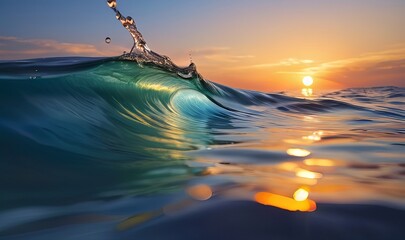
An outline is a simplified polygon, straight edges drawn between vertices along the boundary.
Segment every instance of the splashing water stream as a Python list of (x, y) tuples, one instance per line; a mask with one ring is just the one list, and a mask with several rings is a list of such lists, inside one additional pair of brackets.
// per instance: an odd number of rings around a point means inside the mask
[(181, 77), (185, 79), (190, 79), (197, 76), (202, 79), (202, 76), (197, 72), (195, 64), (191, 62), (189, 66), (184, 68), (180, 67), (173, 63), (169, 57), (159, 54), (151, 50), (148, 46), (145, 40), (142, 35), (138, 30), (135, 22), (133, 18), (129, 16), (125, 17), (117, 8), (117, 4), (116, 0), (107, 0), (107, 5), (113, 10), (116, 15), (117, 20), (128, 30), (133, 39), (134, 43), (129, 53), (122, 56), (123, 59), (134, 60), (142, 64), (152, 63), (156, 66), (160, 67), (166, 70), (176, 73)]

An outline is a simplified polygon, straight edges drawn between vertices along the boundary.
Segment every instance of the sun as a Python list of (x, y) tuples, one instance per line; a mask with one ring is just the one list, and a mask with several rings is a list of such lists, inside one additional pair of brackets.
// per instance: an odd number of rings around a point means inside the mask
[(302, 81), (303, 83), (306, 87), (310, 87), (313, 83), (314, 81), (312, 77), (310, 76), (305, 76)]

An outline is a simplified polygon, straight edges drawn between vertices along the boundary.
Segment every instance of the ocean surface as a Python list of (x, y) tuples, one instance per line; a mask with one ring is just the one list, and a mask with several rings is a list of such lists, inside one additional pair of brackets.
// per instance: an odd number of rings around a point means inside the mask
[(266, 93), (235, 89), (204, 80), (199, 73), (189, 77), (151, 65), (139, 64), (124, 57), (106, 58), (69, 58), (65, 57), (0, 62), (0, 239), (299, 239), (403, 239), (405, 212), (405, 89), (396, 87), (349, 89), (313, 96), (306, 91), (294, 93)]

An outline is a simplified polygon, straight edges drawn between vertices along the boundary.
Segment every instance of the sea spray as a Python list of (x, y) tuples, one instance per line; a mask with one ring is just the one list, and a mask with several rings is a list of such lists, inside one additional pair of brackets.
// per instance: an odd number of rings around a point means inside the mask
[(141, 64), (151, 64), (155, 66), (175, 73), (179, 76), (185, 79), (191, 79), (197, 77), (203, 79), (201, 75), (197, 72), (195, 63), (191, 62), (189, 66), (185, 67), (180, 67), (173, 63), (171, 59), (167, 56), (161, 55), (151, 50), (148, 46), (140, 31), (138, 30), (134, 19), (129, 16), (125, 17), (117, 8), (117, 4), (116, 0), (107, 0), (107, 5), (113, 10), (116, 15), (116, 19), (127, 29), (131, 36), (134, 42), (133, 46), (128, 54), (125, 54), (120, 58), (128, 60), (133, 60)]

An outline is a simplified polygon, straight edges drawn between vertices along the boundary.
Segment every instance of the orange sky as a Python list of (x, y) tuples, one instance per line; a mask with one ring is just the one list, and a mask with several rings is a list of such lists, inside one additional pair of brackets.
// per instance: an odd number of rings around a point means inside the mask
[(260, 61), (258, 57), (248, 56), (232, 58), (228, 56), (214, 55), (195, 56), (195, 61), (198, 65), (201, 72), (209, 79), (218, 79), (219, 82), (241, 88), (265, 90), (287, 90), (296, 89), (302, 86), (302, 80), (304, 76), (311, 76), (315, 79), (313, 87), (317, 89), (337, 89), (351, 87), (383, 86), (388, 85), (405, 86), (405, 45), (385, 50), (360, 54), (356, 56), (333, 60), (288, 58), (277, 61), (264, 63), (264, 61)]

